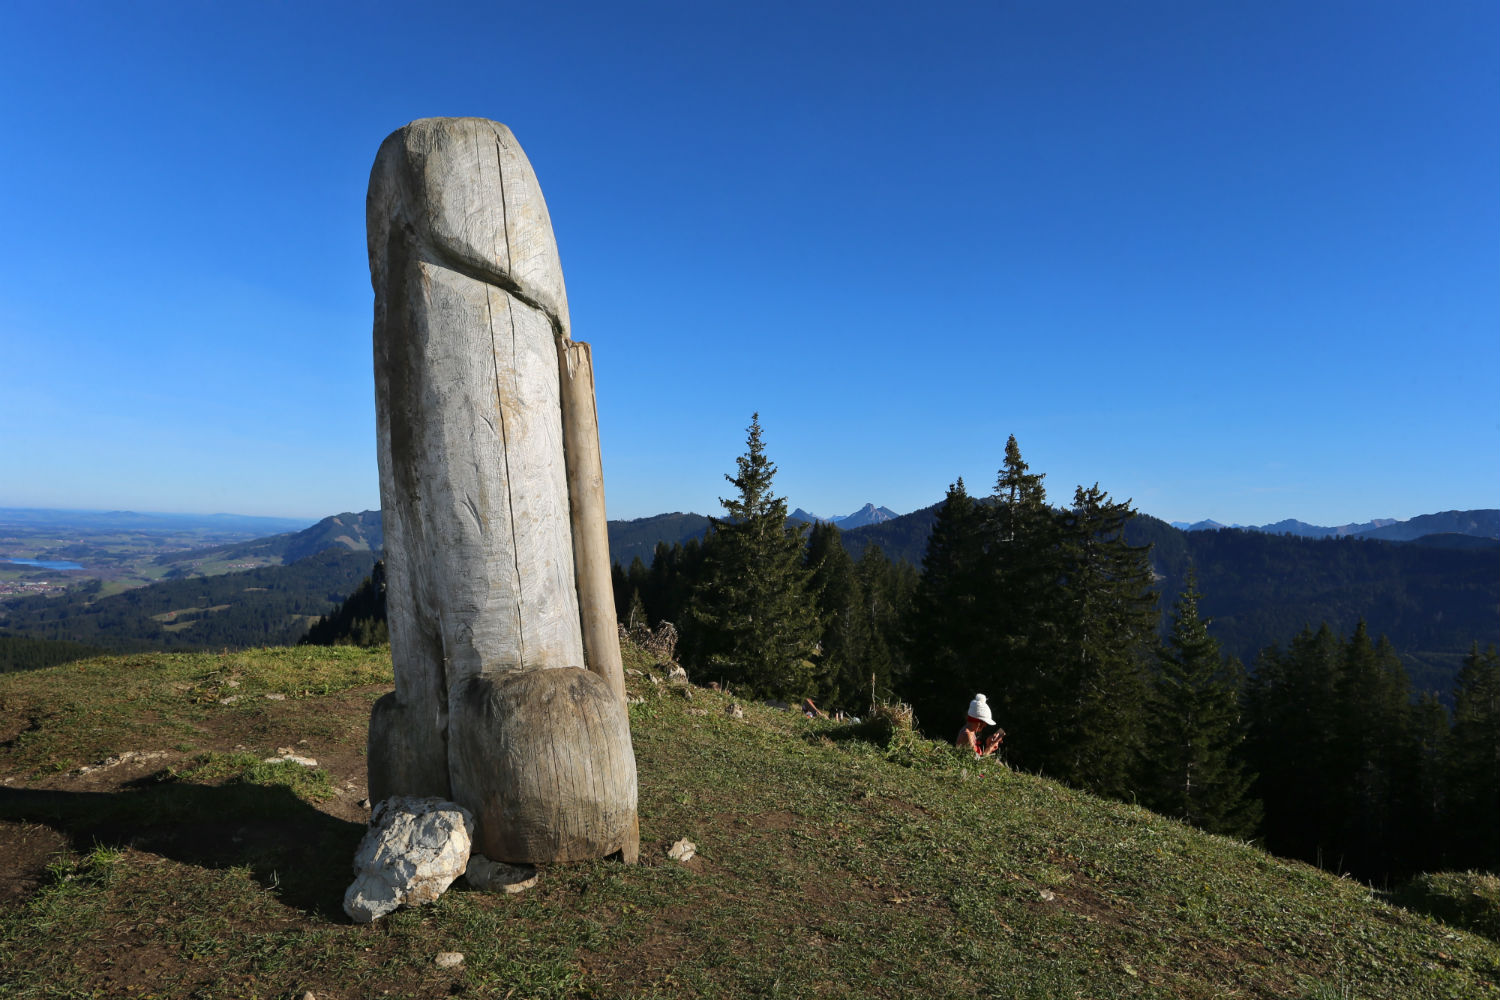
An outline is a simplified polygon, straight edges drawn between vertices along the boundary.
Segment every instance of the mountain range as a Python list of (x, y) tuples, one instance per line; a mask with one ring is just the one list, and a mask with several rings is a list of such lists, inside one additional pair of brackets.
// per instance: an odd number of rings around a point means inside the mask
[(1269, 534), (1312, 538), (1335, 537), (1359, 537), (1398, 541), (1408, 541), (1432, 535), (1455, 534), (1484, 538), (1500, 539), (1500, 510), (1457, 510), (1414, 517), (1408, 520), (1382, 519), (1336, 526), (1319, 526), (1292, 519), (1259, 526), (1224, 525), (1209, 519), (1192, 523), (1170, 522), (1173, 527), (1187, 531), (1217, 530), (1229, 527)]
[(844, 530), (882, 523), (895, 519), (900, 515), (883, 506), (877, 508), (873, 503), (867, 503), (855, 513), (841, 516), (823, 517), (811, 514), (799, 507), (789, 515), (788, 520), (809, 523), (831, 523)]
[[(1446, 691), (1471, 643), (1500, 644), (1500, 510), (1452, 511), (1375, 525), (1357, 533), (1306, 535), (1274, 529), (1298, 522), (1280, 522), (1262, 529), (1183, 530), (1146, 515), (1137, 515), (1126, 529), (1132, 544), (1152, 544), (1152, 561), (1163, 608), (1170, 607), (1192, 566), (1203, 596), (1200, 607), (1225, 651), (1250, 663), (1262, 647), (1289, 641), (1299, 628), (1324, 622), (1346, 634), (1362, 619), (1374, 635), (1386, 634), (1401, 654), (1419, 690)], [(155, 557), (170, 569), (164, 582), (111, 595), (87, 584), (64, 598), (32, 598), (0, 604), (0, 637), (69, 640), (107, 648), (160, 648), (288, 642), (313, 618), (328, 611), (365, 576), (384, 545), (380, 511), (333, 515), (302, 531)], [(866, 505), (880, 519), (842, 531), (844, 547), (856, 558), (873, 544), (891, 558), (920, 566), (939, 504), (900, 516)], [(701, 514), (676, 512), (608, 524), (612, 559), (626, 567), (637, 557), (649, 566), (658, 543), (670, 546), (703, 536), (711, 522)], [(223, 568), (244, 561), (260, 564), (250, 573), (225, 573)]]

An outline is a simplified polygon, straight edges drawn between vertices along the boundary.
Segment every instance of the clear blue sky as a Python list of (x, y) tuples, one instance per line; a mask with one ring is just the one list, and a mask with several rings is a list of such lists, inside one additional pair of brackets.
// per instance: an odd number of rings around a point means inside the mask
[(1166, 520), (1346, 522), (1500, 504), (1500, 3), (1476, 2), (1205, 2), (805, 3), (111, 3), (8, 3), (0, 40), (0, 205), (0, 505), (318, 516), (378, 506), (364, 206), (369, 167), (382, 137), (415, 117), (476, 114), (509, 124), (535, 164), (555, 224), (577, 337), (594, 344), (610, 517), (637, 517), (674, 509), (716, 514), (752, 411), (759, 410), (782, 496), (818, 514), (847, 514), (868, 500), (905, 512), (937, 501), (956, 476), (988, 493), (1011, 432), (1057, 503), (1089, 483)]

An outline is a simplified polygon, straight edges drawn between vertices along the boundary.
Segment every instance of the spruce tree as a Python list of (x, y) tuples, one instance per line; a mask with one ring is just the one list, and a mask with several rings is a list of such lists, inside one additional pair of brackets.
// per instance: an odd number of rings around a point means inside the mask
[(719, 499), (728, 517), (711, 519), (711, 540), (705, 547), (703, 574), (690, 609), (695, 635), (694, 648), (708, 677), (757, 695), (791, 699), (803, 697), (814, 685), (812, 658), (821, 632), (816, 606), (809, 591), (809, 573), (803, 562), (803, 524), (787, 524), (787, 502), (771, 493), (776, 468), (766, 455), (757, 412), (747, 430), (747, 452), (737, 459), (737, 475), (724, 477), (739, 491), (736, 497)]
[(1454, 694), (1454, 716), (1449, 758), (1450, 826), (1453, 832), (1452, 848), (1456, 867), (1482, 869), (1500, 873), (1500, 654), (1491, 646), (1482, 655), (1476, 643), (1466, 658), (1456, 682)]
[(1212, 832), (1246, 839), (1254, 833), (1260, 818), (1260, 804), (1250, 796), (1251, 779), (1244, 771), (1242, 752), (1246, 734), (1240, 707), (1244, 670), (1236, 659), (1224, 656), (1200, 614), (1196, 574), (1191, 568), (1183, 591), (1174, 605), (1169, 635), (1159, 650), (1148, 717), (1148, 775), (1145, 785), (1148, 803), (1156, 811)]
[(869, 544), (854, 565), (861, 603), (862, 633), (865, 639), (864, 659), (859, 670), (859, 700), (848, 699), (845, 707), (862, 715), (871, 702), (892, 698), (897, 687), (906, 690), (910, 669), (903, 651), (902, 631), (919, 579), (916, 569), (908, 562), (893, 563), (877, 544)]
[(1007, 729), (1007, 757), (1020, 766), (1057, 775), (1068, 735), (1065, 721), (1054, 714), (1064, 682), (1058, 672), (1063, 661), (1064, 617), (1058, 514), (1047, 505), (1043, 474), (1030, 472), (1014, 436), (1010, 435), (991, 501), (983, 507), (983, 526), (978, 539), (981, 569), (973, 588), (980, 615), (969, 661), (983, 679), (974, 689), (985, 691), (1001, 725)]
[(1338, 865), (1335, 832), (1337, 825), (1336, 746), (1339, 723), (1338, 696), (1344, 653), (1339, 637), (1324, 623), (1316, 632), (1305, 626), (1285, 651), (1273, 646), (1262, 652), (1246, 692), (1250, 727), (1250, 767), (1257, 775), (1255, 790), (1264, 807), (1263, 829), (1268, 850), (1316, 864)]
[(912, 668), (906, 689), (918, 719), (932, 736), (942, 738), (961, 724), (965, 707), (986, 676), (990, 658), (984, 654), (982, 638), (985, 610), (982, 604), (985, 576), (983, 537), (987, 524), (960, 477), (949, 489), (937, 513), (924, 556), (922, 573), (912, 598), (905, 635), (906, 654)]
[(1368, 879), (1385, 875), (1399, 867), (1399, 844), (1404, 838), (1402, 827), (1414, 792), (1409, 786), (1411, 686), (1399, 657), (1384, 636), (1377, 644), (1371, 641), (1366, 623), (1362, 619), (1346, 642), (1335, 698), (1338, 722), (1329, 762), (1329, 803), (1338, 821), (1331, 835), (1344, 869)]
[(1410, 706), (1409, 749), (1403, 781), (1409, 793), (1401, 854), (1410, 870), (1437, 871), (1452, 867), (1449, 860), (1449, 831), (1444, 821), (1448, 803), (1448, 777), (1446, 769), (1450, 734), (1449, 713), (1435, 693), (1426, 691)]
[(1073, 783), (1113, 797), (1127, 797), (1134, 788), (1143, 738), (1147, 673), (1157, 647), (1158, 610), (1147, 546), (1133, 546), (1124, 539), (1124, 526), (1135, 514), (1128, 502), (1115, 502), (1096, 485), (1076, 488), (1072, 507), (1058, 518), (1058, 585), (1054, 607), (1057, 652), (1039, 689), (1051, 725), (1048, 752), (1053, 773)]
[(870, 619), (864, 608), (866, 598), (855, 565), (841, 541), (841, 530), (832, 523), (820, 522), (811, 527), (806, 554), (806, 564), (810, 574), (810, 589), (815, 599), (822, 624), (817, 661), (816, 697), (829, 709), (838, 708), (854, 711), (862, 697), (868, 705), (870, 687), (872, 632)]

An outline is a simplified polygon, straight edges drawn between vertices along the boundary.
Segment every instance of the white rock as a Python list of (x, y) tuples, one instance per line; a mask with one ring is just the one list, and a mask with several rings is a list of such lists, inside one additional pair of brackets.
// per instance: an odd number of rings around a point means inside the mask
[(744, 714), (742, 707), (737, 703), (732, 703), (726, 707), (726, 715), (738, 719), (744, 719)]
[(668, 672), (667, 677), (669, 682), (684, 684), (688, 683), (688, 676), (686, 670), (680, 665), (673, 665)]
[(492, 861), (480, 854), (472, 854), (465, 872), (465, 881), (473, 888), (483, 891), (502, 891), (509, 894), (517, 894), (536, 885), (539, 878), (537, 870), (533, 865), (513, 865)]
[(463, 953), (455, 952), (439, 952), (435, 959), (435, 964), (440, 968), (455, 968), (462, 965), (464, 961), (464, 957)]
[(281, 756), (265, 758), (263, 762), (268, 763), (290, 762), (298, 764), (305, 767), (317, 767), (318, 763), (316, 759), (310, 758), (289, 753), (283, 753)]
[(279, 693), (269, 693), (263, 696), (266, 700), (281, 701), (286, 701), (286, 695)]
[(668, 851), (668, 858), (682, 862), (690, 861), (696, 854), (696, 844), (684, 838), (676, 842)]
[(415, 906), (435, 901), (466, 868), (473, 830), (473, 817), (464, 807), (435, 798), (392, 798), (381, 802), (372, 813), (371, 826), (355, 855), (355, 880), (346, 892), (343, 909), (355, 922), (368, 923), (403, 906)]

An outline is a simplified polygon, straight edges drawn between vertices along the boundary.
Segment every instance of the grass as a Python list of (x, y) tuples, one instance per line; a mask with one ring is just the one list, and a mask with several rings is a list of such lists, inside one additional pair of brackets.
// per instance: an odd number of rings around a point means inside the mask
[[(538, 887), (516, 897), (453, 889), (436, 904), (356, 927), (339, 910), (361, 824), (364, 727), (372, 699), (389, 687), (389, 653), (339, 649), (110, 658), (0, 678), (0, 716), (17, 730), (0, 736), (0, 845), (0, 888), (0, 953), (0, 996), (346, 997), (682, 997), (1500, 997), (1500, 944), (1480, 933), (1485, 883), (1435, 881), (1404, 910), (1365, 886), (987, 761), (980, 764), (904, 731), (819, 722), (708, 690), (672, 686), (644, 653), (630, 647), (631, 724), (640, 775), (641, 865), (600, 862), (547, 868)], [(170, 747), (168, 758), (77, 774), (79, 766), (142, 748)], [(315, 751), (319, 767), (264, 760), (300, 740)], [(691, 862), (668, 861), (665, 850), (683, 836), (699, 846)], [(464, 952), (461, 968), (437, 969), (439, 951)], [(1468, 906), (1445, 923), (1437, 898)]]

